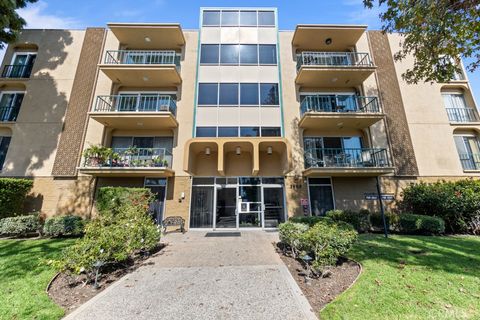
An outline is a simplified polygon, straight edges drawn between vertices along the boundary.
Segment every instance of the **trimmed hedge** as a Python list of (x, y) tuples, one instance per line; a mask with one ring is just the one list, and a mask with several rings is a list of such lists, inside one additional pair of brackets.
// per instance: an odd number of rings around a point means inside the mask
[(5, 236), (18, 236), (16, 237), (26, 236), (34, 234), (40, 234), (41, 226), (40, 218), (38, 214), (32, 214), (30, 215), (21, 216), (13, 217), (8, 217), (0, 220), (0, 235)]
[(23, 213), (23, 207), (25, 199), (27, 195), (33, 187), (33, 181), (31, 180), (24, 179), (4, 178), (0, 178), (0, 218), (2, 218), (20, 215)]
[(46, 220), (43, 229), (44, 235), (52, 237), (71, 236), (82, 236), (84, 229), (84, 222), (81, 217), (70, 215), (65, 216), (60, 216), (48, 218)]
[(308, 224), (297, 223), (290, 221), (280, 224), (279, 229), (279, 236), (282, 243), (291, 249), (294, 257), (298, 257), (299, 254), (307, 254), (313, 259), (311, 263), (312, 269), (317, 273), (321, 273), (325, 267), (335, 265), (339, 258), (347, 253), (357, 238), (358, 234), (351, 225), (343, 222), (335, 222), (328, 218), (319, 219), (311, 228)]
[(289, 218), (289, 222), (296, 223), (305, 224), (311, 227), (317, 223), (326, 219), (328, 220), (329, 218), (322, 216), (294, 216)]
[(433, 183), (420, 183), (411, 185), (403, 189), (403, 199), (400, 203), (399, 206), (403, 212), (412, 212), (423, 215), (441, 217), (445, 222), (448, 231), (454, 233), (474, 233), (474, 222), (480, 211), (480, 180), (466, 179), (453, 182), (440, 181)]
[(423, 215), (411, 214), (407, 213), (399, 214), (399, 224), (401, 232), (411, 234), (441, 234), (445, 232), (445, 224), (444, 220), (438, 217), (434, 217)]
[(369, 216), (370, 212), (367, 210), (363, 209), (357, 212), (350, 210), (331, 210), (326, 213), (326, 216), (330, 218), (335, 221), (341, 222), (345, 222), (351, 224), (358, 232), (362, 233), (366, 232), (370, 230)]

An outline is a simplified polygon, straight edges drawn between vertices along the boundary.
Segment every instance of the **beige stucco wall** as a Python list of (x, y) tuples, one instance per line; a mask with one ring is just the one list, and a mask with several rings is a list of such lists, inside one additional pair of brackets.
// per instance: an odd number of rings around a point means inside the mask
[[(459, 126), (450, 125), (441, 94), (442, 88), (446, 90), (454, 88), (464, 88), (469, 106), (476, 108), (470, 92), (470, 87), (467, 81), (445, 84), (421, 82), (415, 85), (409, 85), (401, 77), (402, 73), (413, 66), (413, 56), (408, 56), (405, 60), (394, 62), (407, 118), (420, 176), (478, 176), (480, 173), (472, 173), (464, 174), (454, 142), (453, 135), (454, 130)], [(401, 38), (398, 34), (388, 35), (392, 53), (399, 51)], [(462, 126), (466, 128), (480, 129), (480, 126)]]
[[(21, 33), (18, 43), (8, 47), (2, 66), (10, 63), (16, 46), (20, 46), (27, 43), (38, 46), (37, 56), (30, 79), (18, 81), (5, 80), (0, 82), (0, 90), (8, 90), (15, 87), (24, 88), (25, 94), (17, 120), (14, 124), (11, 124), (12, 138), (4, 166), (0, 176), (24, 176), (47, 177), (51, 174), (60, 135), (62, 131), (63, 122), (83, 42), (85, 31), (81, 30), (26, 30)], [(0, 128), (8, 126), (0, 123)], [(81, 140), (81, 132), (78, 136)]]

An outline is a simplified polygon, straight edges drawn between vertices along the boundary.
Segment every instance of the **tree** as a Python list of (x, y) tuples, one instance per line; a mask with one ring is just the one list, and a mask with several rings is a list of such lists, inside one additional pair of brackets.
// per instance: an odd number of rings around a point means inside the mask
[(21, 17), (20, 17), (16, 11), (18, 9), (26, 7), (28, 3), (33, 3), (39, 0), (0, 0), (0, 49), (3, 49), (6, 43), (11, 43), (15, 41), (19, 33), (25, 25), (26, 21)]
[(380, 8), (387, 7), (379, 15), (383, 25), (382, 30), (387, 33), (397, 32), (402, 35), (401, 50), (393, 55), (396, 61), (401, 61), (408, 55), (413, 55), (415, 64), (402, 75), (403, 79), (409, 83), (417, 83), (422, 80), (426, 82), (446, 82), (454, 78), (456, 74), (461, 72), (460, 63), (462, 58), (470, 58), (471, 62), (466, 66), (469, 71), (474, 72), (480, 65), (480, 0), (377, 0), (363, 0), (364, 6), (371, 10), (376, 2)]

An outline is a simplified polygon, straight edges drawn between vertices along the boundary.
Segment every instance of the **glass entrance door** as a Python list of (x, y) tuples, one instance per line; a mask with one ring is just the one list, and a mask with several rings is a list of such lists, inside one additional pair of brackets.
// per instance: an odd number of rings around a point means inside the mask
[(237, 217), (236, 213), (237, 205), (237, 187), (223, 187), (219, 186), (221, 187), (217, 187), (216, 212), (215, 224), (216, 228), (237, 228)]
[(261, 185), (240, 185), (239, 188), (239, 221), (239, 228), (251, 227), (262, 227), (262, 208), (263, 210), (262, 202)]
[(277, 228), (280, 223), (285, 222), (284, 197), (283, 187), (263, 187), (264, 218), (264, 228)]

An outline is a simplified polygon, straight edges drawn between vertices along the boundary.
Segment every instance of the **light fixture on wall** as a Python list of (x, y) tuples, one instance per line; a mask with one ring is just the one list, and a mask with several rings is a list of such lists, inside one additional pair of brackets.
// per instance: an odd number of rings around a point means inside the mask
[(144, 39), (146, 43), (147, 41), (147, 43), (151, 42), (151, 37), (150, 39), (147, 35)]
[(211, 154), (211, 150), (210, 147), (206, 147), (205, 149), (205, 153), (207, 156)]
[(270, 155), (273, 153), (273, 148), (270, 146), (268, 146), (267, 149), (267, 154)]
[(325, 44), (327, 45), (331, 45), (332, 43), (332, 38), (328, 38), (325, 40)]
[(236, 155), (240, 155), (241, 153), (241, 149), (238, 145), (238, 147), (236, 147)]

